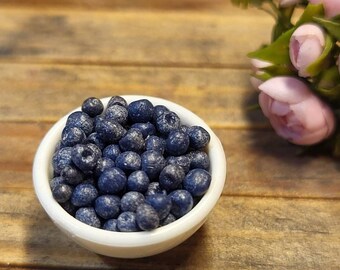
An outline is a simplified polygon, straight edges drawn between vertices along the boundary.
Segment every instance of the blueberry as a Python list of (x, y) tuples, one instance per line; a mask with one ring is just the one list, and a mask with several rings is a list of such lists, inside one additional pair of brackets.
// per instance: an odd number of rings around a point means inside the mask
[(116, 231), (116, 232), (118, 231), (117, 224), (117, 219), (109, 219), (103, 224), (102, 229), (110, 231)]
[(67, 184), (73, 185), (77, 185), (83, 181), (84, 179), (84, 174), (78, 169), (74, 166), (70, 165), (66, 165), (68, 166), (64, 167), (60, 174), (63, 178)]
[(133, 172), (128, 176), (127, 183), (127, 190), (132, 191), (136, 191), (141, 193), (145, 193), (148, 189), (149, 183), (150, 183), (149, 179), (147, 175), (144, 171), (138, 170)]
[(98, 98), (92, 97), (88, 97), (83, 103), (81, 108), (83, 112), (87, 113), (90, 117), (94, 117), (101, 114), (103, 112), (104, 108), (103, 103)]
[(171, 201), (170, 197), (166, 196), (168, 195), (160, 194), (155, 194), (146, 197), (146, 203), (151, 205), (157, 212), (158, 215), (161, 220), (165, 218), (170, 212), (172, 204)]
[(206, 152), (202, 151), (193, 151), (189, 153), (188, 154), (187, 156), (190, 160), (190, 169), (200, 168), (202, 169), (209, 170), (210, 164), (210, 162), (209, 157)]
[(91, 205), (93, 201), (97, 198), (98, 194), (98, 192), (96, 188), (92, 185), (91, 184), (81, 183), (74, 188), (71, 198), (71, 203), (76, 206), (82, 207)]
[(167, 161), (167, 165), (171, 164), (176, 165), (180, 165), (186, 174), (189, 170), (190, 168), (190, 159), (186, 156), (170, 156), (165, 160)]
[(169, 112), (169, 110), (166, 106), (162, 105), (156, 105), (155, 107), (154, 105), (153, 119), (155, 122), (157, 118), (165, 112)]
[(177, 218), (179, 218), (183, 216), (191, 210), (193, 206), (193, 198), (191, 194), (188, 191), (179, 189), (179, 190), (172, 191), (169, 195), (171, 199), (172, 204), (171, 213)]
[(98, 134), (99, 139), (108, 144), (116, 143), (125, 135), (126, 131), (121, 124), (114, 120), (108, 119), (103, 119), (96, 124), (96, 131)]
[(115, 162), (108, 158), (103, 157), (98, 159), (94, 172), (95, 177), (99, 178), (102, 173), (107, 169), (115, 166)]
[(117, 157), (121, 152), (119, 145), (113, 144), (106, 146), (103, 151), (103, 157), (109, 158), (114, 161), (115, 161)]
[(175, 156), (179, 156), (184, 154), (187, 152), (189, 145), (189, 137), (187, 134), (177, 130), (175, 131), (171, 131), (168, 136), (166, 140), (166, 152), (171, 155)]
[(52, 160), (53, 169), (55, 173), (60, 174), (61, 171), (67, 166), (72, 164), (72, 147), (64, 147), (54, 153)]
[(169, 213), (167, 217), (162, 220), (161, 219), (161, 224), (159, 225), (163, 226), (167, 225), (175, 221), (176, 219), (176, 217), (170, 213)]
[(114, 105), (119, 105), (125, 107), (127, 107), (127, 102), (123, 97), (119, 96), (115, 96), (111, 97), (108, 103), (107, 107), (110, 107)]
[(185, 173), (181, 166), (177, 165), (170, 164), (165, 167), (164, 168), (161, 172), (159, 177), (159, 181), (161, 188), (165, 189), (166, 191), (170, 191), (176, 189), (181, 184), (185, 177)]
[(165, 112), (156, 118), (156, 127), (158, 131), (162, 134), (166, 135), (170, 133), (172, 131), (177, 130), (180, 126), (180, 119), (176, 113), (172, 112)]
[(127, 123), (128, 117), (128, 113), (127, 108), (124, 107), (119, 105), (113, 105), (109, 107), (108, 107), (105, 112), (105, 118), (108, 119), (114, 120), (123, 125)]
[(94, 130), (96, 130), (97, 125), (106, 118), (105, 117), (102, 113), (101, 115), (98, 115), (95, 117), (93, 119)]
[(210, 173), (203, 169), (193, 169), (188, 173), (183, 181), (183, 188), (188, 191), (193, 195), (191, 196), (201, 196), (205, 194), (208, 189), (211, 182), (211, 177)]
[(74, 146), (74, 145), (82, 143), (85, 140), (86, 136), (83, 130), (77, 127), (65, 127), (62, 132), (61, 139), (61, 143), (65, 146)]
[(148, 122), (152, 120), (153, 114), (154, 109), (152, 104), (149, 100), (145, 99), (140, 99), (142, 100), (137, 100), (130, 103), (128, 106), (129, 119), (134, 123), (144, 123)]
[(100, 228), (101, 224), (101, 223), (98, 217), (95, 212), (95, 210), (91, 207), (82, 207), (77, 210), (75, 216), (76, 219), (88, 225), (98, 228)]
[(52, 194), (55, 200), (60, 203), (63, 203), (69, 200), (72, 194), (72, 187), (66, 184), (62, 183), (61, 183), (53, 186), (52, 190)]
[(117, 167), (128, 173), (129, 172), (139, 170), (141, 167), (141, 157), (136, 153), (131, 151), (127, 151), (118, 155), (115, 162), (116, 162), (116, 167)]
[(100, 196), (96, 199), (94, 204), (94, 208), (97, 214), (101, 217), (105, 219), (109, 219), (116, 218), (120, 212), (120, 199), (118, 196), (112, 195), (104, 195)]
[(83, 145), (84, 144), (79, 144), (75, 146), (74, 146), (72, 150), (72, 160), (75, 165), (81, 170), (84, 172), (88, 172), (94, 169), (101, 155), (101, 152), (99, 148), (93, 144), (89, 144)]
[(141, 230), (146, 231), (152, 230), (158, 227), (160, 222), (159, 217), (157, 212), (151, 205), (147, 204), (143, 204), (139, 205), (136, 211), (136, 221), (138, 226)]
[(188, 129), (188, 132), (187, 132), (190, 138), (190, 147), (194, 149), (201, 149), (208, 145), (208, 144), (210, 140), (210, 135), (203, 127), (197, 126), (193, 126)]
[(186, 133), (188, 132), (189, 128), (189, 126), (185, 125), (182, 124), (179, 128), (179, 131)]
[(153, 150), (148, 150), (150, 151), (146, 151), (141, 155), (141, 159), (142, 169), (148, 176), (150, 180), (156, 179), (159, 175), (162, 170), (165, 166), (166, 162), (162, 154), (158, 152)]
[(52, 190), (58, 185), (62, 184), (66, 184), (65, 179), (63, 177), (57, 176), (59, 177), (55, 177), (49, 182), (51, 190)]
[(85, 139), (84, 144), (88, 144), (89, 143), (94, 144), (100, 148), (101, 150), (105, 148), (106, 145), (105, 144), (102, 139), (100, 139), (97, 132), (94, 132), (92, 133)]
[(118, 231), (123, 232), (135, 232), (139, 230), (136, 221), (136, 214), (133, 212), (122, 212), (117, 219), (117, 225)]
[(77, 111), (70, 114), (67, 119), (66, 126), (69, 127), (77, 127), (83, 130), (87, 136), (88, 135), (91, 134), (93, 130), (94, 125), (93, 124), (93, 119), (87, 114), (81, 111)]
[(98, 180), (98, 187), (101, 192), (108, 194), (116, 194), (124, 190), (126, 185), (127, 180), (126, 177), (125, 173), (120, 169), (115, 167), (107, 169), (100, 175), (100, 176)]
[(165, 151), (166, 143), (164, 139), (160, 137), (153, 135), (151, 136), (149, 136), (146, 140), (146, 150), (154, 150), (162, 154), (163, 155)]
[(129, 191), (122, 196), (121, 201), (121, 210), (125, 212), (129, 211), (131, 212), (135, 212), (137, 208), (137, 206), (145, 202), (145, 198), (143, 194), (135, 191)]
[(156, 129), (154, 125), (152, 123), (148, 122), (146, 123), (134, 123), (131, 127), (131, 128), (135, 128), (141, 131), (142, 134), (144, 139), (148, 137), (149, 136), (154, 135), (156, 133)]
[(139, 129), (131, 128), (126, 133), (120, 140), (119, 143), (119, 145), (122, 151), (133, 151), (138, 153), (143, 151), (145, 147), (145, 142), (142, 133)]
[(83, 182), (81, 183), (84, 184), (89, 184), (95, 186), (96, 186), (96, 180), (91, 176), (87, 176)]
[(70, 214), (70, 215), (74, 216), (76, 212), (78, 209), (78, 207), (74, 206), (70, 201), (70, 200), (67, 201), (63, 203), (60, 203), (60, 204), (64, 210)]
[(148, 187), (147, 191), (145, 193), (146, 198), (147, 196), (151, 196), (155, 194), (160, 194), (167, 195), (167, 194), (166, 190), (162, 189), (160, 186), (159, 182), (151, 182)]

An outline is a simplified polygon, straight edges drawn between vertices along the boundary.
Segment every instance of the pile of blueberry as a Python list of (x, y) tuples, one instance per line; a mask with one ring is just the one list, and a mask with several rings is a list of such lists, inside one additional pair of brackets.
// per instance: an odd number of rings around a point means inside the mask
[(210, 162), (205, 149), (210, 140), (210, 135), (205, 129), (199, 126), (190, 126), (182, 125), (178, 115), (162, 105), (154, 106), (148, 99), (140, 99), (127, 104), (126, 100), (119, 96), (115, 96), (110, 99), (106, 108), (99, 99), (92, 97), (85, 100), (82, 105), (81, 110), (71, 113), (68, 118), (52, 160), (54, 176), (50, 183), (53, 196), (66, 211), (82, 222), (95, 227), (113, 231), (128, 232), (151, 230), (170, 223), (188, 213), (208, 189), (211, 181), (211, 176), (209, 172)]

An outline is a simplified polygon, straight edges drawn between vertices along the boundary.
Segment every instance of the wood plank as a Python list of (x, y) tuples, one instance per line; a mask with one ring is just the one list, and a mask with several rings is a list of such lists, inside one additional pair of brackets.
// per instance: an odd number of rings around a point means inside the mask
[(257, 103), (257, 93), (250, 87), (248, 70), (223, 69), (168, 68), (144, 67), (109, 67), (66, 65), (34, 65), (12, 64), (0, 64), (0, 79), (1, 83), (0, 92), (0, 121), (55, 121), (74, 108), (78, 107), (84, 99), (90, 96), (102, 97), (123, 94), (141, 94), (161, 97), (175, 102), (186, 107), (197, 114), (213, 127), (231, 127), (235, 128), (256, 127), (262, 127), (269, 124), (260, 112), (248, 112), (245, 107)]
[(43, 212), (32, 192), (28, 190), (19, 192), (10, 189), (6, 191), (0, 190), (0, 201), (12, 201), (16, 204), (0, 204), (0, 217), (2, 221), (2, 229), (0, 233), (0, 245), (2, 249), (0, 256), (0, 265), (4, 266), (57, 267), (81, 267), (85, 269), (148, 269), (156, 264), (159, 269), (311, 269), (337, 269), (340, 263), (340, 226), (340, 201), (304, 200), (252, 198), (232, 197), (223, 196), (206, 223), (194, 236), (179, 246), (165, 253), (148, 258), (132, 260), (110, 258), (96, 255), (78, 246), (59, 232)]
[(249, 67), (249, 62), (245, 55), (249, 52), (256, 49), (264, 42), (268, 42), (273, 21), (268, 15), (259, 16), (257, 12), (252, 10), (245, 16), (245, 11), (238, 9), (240, 13), (235, 11), (229, 14), (186, 10), (179, 12), (166, 12), (154, 10), (138, 10), (86, 11), (70, 9), (49, 9), (42, 12), (38, 9), (22, 9), (0, 8), (0, 61), (15, 61), (47, 63), (76, 63), (140, 65), (177, 66), (192, 66), (201, 67), (202, 65), (218, 67)]
[[(296, 197), (313, 198), (340, 198), (340, 188), (339, 184), (340, 178), (338, 161), (325, 157), (299, 157), (295, 155), (296, 148), (281, 140), (272, 131), (215, 129), (216, 134), (222, 142), (226, 153), (228, 166), (228, 175), (223, 194), (228, 195), (261, 196)], [(31, 176), (32, 161), (39, 143), (51, 124), (19, 123), (0, 123), (0, 147), (1, 151), (0, 160), (0, 189), (14, 188), (23, 189), (32, 189)]]

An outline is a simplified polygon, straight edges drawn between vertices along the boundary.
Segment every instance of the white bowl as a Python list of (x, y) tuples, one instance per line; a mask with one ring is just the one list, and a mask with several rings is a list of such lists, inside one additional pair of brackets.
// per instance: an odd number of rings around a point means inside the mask
[[(209, 132), (211, 139), (208, 148), (208, 153), (211, 164), (210, 170), (212, 178), (209, 189), (196, 206), (188, 213), (179, 219), (172, 223), (154, 230), (145, 232), (114, 232), (92, 227), (81, 222), (69, 215), (53, 198), (49, 184), (49, 182), (52, 177), (52, 157), (57, 143), (60, 139), (62, 130), (66, 123), (67, 115), (60, 119), (47, 133), (40, 144), (35, 156), (33, 167), (33, 182), (36, 194), (43, 208), (57, 227), (78, 244), (96, 253), (113, 257), (126, 258), (136, 258), (154, 255), (170, 249), (178, 245), (183, 242), (197, 231), (203, 224), (217, 202), (223, 190), (226, 176), (226, 160), (223, 148), (221, 142), (205, 122), (192, 112), (181, 106), (172, 102), (159, 98), (146, 96), (128, 95), (122, 97), (126, 99), (128, 103), (136, 100), (145, 98), (149, 100), (155, 105), (164, 105), (178, 114), (183, 124), (192, 125), (198, 125), (203, 127)], [(105, 98), (102, 101), (105, 107), (110, 98)]]

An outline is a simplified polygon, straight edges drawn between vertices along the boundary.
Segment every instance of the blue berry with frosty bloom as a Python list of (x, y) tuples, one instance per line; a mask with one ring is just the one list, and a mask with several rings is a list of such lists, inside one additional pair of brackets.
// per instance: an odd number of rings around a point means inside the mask
[(186, 190), (182, 190), (178, 189), (180, 190), (175, 190), (170, 193), (169, 196), (171, 199), (172, 205), (171, 212), (176, 218), (180, 218), (181, 217), (188, 213), (193, 207), (193, 198), (191, 194)]
[(126, 131), (124, 127), (116, 121), (115, 120), (107, 119), (103, 119), (97, 123), (95, 129), (98, 135), (99, 139), (100, 139), (107, 144), (112, 144), (116, 143), (125, 135)]
[(124, 190), (126, 186), (127, 179), (125, 174), (121, 169), (114, 167), (113, 168), (109, 168), (104, 171), (100, 176), (97, 184), (100, 191), (105, 194), (116, 194)]
[(105, 143), (102, 139), (100, 139), (97, 132), (95, 132), (91, 133), (84, 141), (84, 144), (89, 144), (89, 143), (97, 145), (101, 150), (105, 148), (106, 144)]
[(70, 201), (70, 200), (67, 201), (63, 203), (60, 203), (60, 204), (65, 211), (74, 217), (75, 214), (78, 209), (78, 207), (74, 206)]
[(120, 211), (120, 197), (119, 197), (115, 195), (104, 195), (97, 197), (94, 204), (94, 208), (97, 214), (101, 217), (105, 219), (110, 219), (115, 218), (119, 215)]
[(138, 170), (133, 172), (128, 176), (127, 183), (127, 190), (130, 191), (136, 191), (141, 193), (145, 193), (148, 189), (148, 188), (150, 181), (147, 175), (144, 171)]
[(60, 184), (66, 184), (65, 179), (63, 177), (59, 176), (55, 177), (51, 179), (53, 180), (49, 180), (51, 181), (49, 182), (51, 190), (55, 187)]
[(94, 208), (92, 207), (82, 207), (77, 210), (75, 216), (76, 219), (84, 223), (93, 227), (99, 228), (101, 227), (101, 223), (100, 220), (96, 214)]
[(119, 168), (125, 172), (129, 172), (139, 170), (141, 167), (141, 159), (140, 155), (135, 152), (131, 151), (127, 151), (118, 155), (115, 162), (117, 168)]
[(193, 151), (188, 153), (187, 156), (190, 160), (190, 169), (200, 168), (202, 169), (209, 170), (210, 164), (210, 160), (208, 155), (206, 152), (197, 150), (198, 151)]
[(170, 212), (172, 204), (171, 201), (170, 197), (166, 196), (168, 195), (160, 194), (155, 194), (146, 197), (146, 203), (152, 206), (156, 211), (158, 215), (161, 220), (167, 217)]
[(99, 148), (96, 145), (92, 144), (88, 144), (84, 145), (82, 144), (78, 144), (72, 148), (72, 160), (75, 165), (82, 171), (87, 173), (88, 172), (94, 169), (98, 161), (101, 156), (101, 152)]
[(116, 104), (107, 108), (105, 112), (105, 118), (108, 119), (114, 120), (123, 125), (127, 123), (128, 119), (128, 113), (127, 108), (123, 107), (124, 106), (116, 105)]
[(153, 150), (158, 152), (162, 154), (163, 155), (165, 151), (166, 143), (166, 141), (162, 138), (158, 136), (154, 135), (150, 136), (146, 139), (146, 150)]
[(156, 128), (161, 134), (166, 135), (170, 133), (172, 131), (179, 129), (181, 122), (180, 124), (180, 119), (176, 113), (174, 112), (168, 111), (170, 112), (165, 112), (159, 116), (157, 118), (155, 122), (156, 124)]
[(149, 100), (145, 99), (140, 99), (142, 100), (138, 100), (131, 102), (128, 106), (128, 110), (129, 118), (132, 123), (144, 123), (149, 122), (152, 120), (154, 109), (153, 105)]
[(157, 211), (150, 205), (145, 203), (138, 206), (136, 212), (136, 221), (139, 228), (144, 231), (149, 231), (157, 228), (158, 227), (160, 222), (159, 217)]
[(77, 185), (83, 181), (84, 179), (84, 174), (76, 167), (72, 165), (66, 165), (68, 166), (64, 167), (60, 174), (67, 184), (73, 185)]
[(187, 156), (183, 155), (184, 156), (170, 156), (166, 159), (167, 163), (167, 165), (171, 164), (181, 166), (185, 173), (187, 173), (189, 171), (190, 167), (190, 160)]
[(156, 121), (157, 118), (165, 112), (169, 112), (169, 110), (166, 106), (162, 105), (156, 105), (155, 107), (154, 105), (153, 120), (154, 121)]
[(62, 132), (61, 139), (62, 144), (65, 146), (69, 146), (71, 147), (77, 144), (79, 144), (83, 142), (86, 138), (86, 136), (83, 130), (77, 127), (65, 127)]
[(166, 162), (162, 154), (158, 152), (153, 150), (148, 150), (150, 151), (145, 151), (141, 156), (141, 161), (142, 169), (148, 176), (150, 180), (153, 180), (157, 178), (162, 170), (165, 166)]
[(146, 197), (149, 196), (156, 194), (160, 194), (167, 195), (167, 194), (166, 190), (162, 189), (160, 186), (159, 182), (151, 182), (148, 187), (147, 191), (144, 194)]
[(103, 112), (104, 108), (103, 103), (98, 98), (92, 97), (90, 97), (86, 99), (82, 104), (81, 110), (87, 114), (91, 117), (94, 117), (101, 114)]
[(103, 224), (102, 229), (110, 231), (116, 231), (116, 232), (118, 231), (117, 224), (117, 219), (109, 219)]
[(145, 202), (145, 198), (143, 194), (139, 192), (133, 191), (129, 191), (122, 196), (121, 201), (121, 210), (125, 212), (128, 211), (135, 212), (137, 208), (137, 206)]
[(154, 135), (156, 133), (156, 129), (154, 125), (152, 123), (148, 122), (144, 123), (134, 123), (131, 127), (131, 128), (135, 128), (141, 131), (142, 134), (144, 139), (148, 137), (149, 136)]
[(53, 169), (56, 174), (60, 174), (61, 171), (67, 166), (72, 164), (72, 147), (64, 147), (54, 153), (52, 160), (52, 163)]
[(114, 105), (119, 105), (125, 107), (129, 106), (128, 105), (127, 102), (123, 97), (119, 96), (112, 96), (108, 102), (107, 108), (108, 107), (110, 107)]
[(181, 184), (185, 177), (185, 173), (181, 166), (170, 164), (163, 168), (163, 169), (160, 174), (159, 179), (160, 186), (161, 188), (167, 190), (165, 191), (170, 191), (176, 189)]
[(134, 212), (122, 212), (117, 219), (117, 227), (118, 231), (123, 232), (134, 232), (139, 231), (139, 229), (136, 222), (136, 213)]
[(205, 194), (209, 187), (211, 182), (211, 177), (210, 173), (203, 169), (193, 169), (188, 173), (183, 181), (183, 188), (188, 191), (193, 195), (191, 196), (201, 196)]
[(113, 144), (106, 146), (103, 150), (103, 154), (102, 152), (103, 157), (109, 158), (114, 161), (115, 161), (118, 156), (121, 152), (119, 145), (115, 144)]
[(187, 151), (190, 143), (188, 134), (185, 133), (178, 130), (176, 130), (170, 132), (166, 140), (166, 152), (170, 155), (175, 156), (179, 156), (185, 154)]
[(187, 133), (190, 139), (190, 147), (197, 150), (206, 147), (210, 141), (210, 135), (203, 127), (199, 126), (192, 126), (188, 129)]
[(139, 153), (143, 151), (145, 147), (145, 140), (144, 140), (142, 132), (139, 129), (131, 128), (126, 133), (119, 141), (119, 145), (122, 151), (133, 151)]
[(111, 159), (103, 157), (101, 157), (97, 162), (97, 164), (94, 170), (94, 173), (95, 177), (99, 178), (100, 176), (106, 169), (114, 167), (115, 165), (114, 161), (111, 160)]
[(91, 184), (87, 184), (81, 183), (74, 188), (71, 198), (71, 203), (76, 206), (81, 207), (86, 206), (90, 206), (98, 196), (98, 192), (96, 188)]
[(52, 194), (55, 200), (60, 203), (63, 203), (67, 201), (71, 198), (72, 192), (72, 187), (66, 184), (62, 183), (59, 184), (55, 185), (54, 185), (52, 189)]
[(72, 113), (68, 116), (66, 123), (66, 127), (77, 127), (81, 129), (85, 132), (86, 135), (88, 135), (92, 133), (94, 127), (93, 123), (93, 119), (87, 114), (81, 111), (77, 111)]
[(161, 221), (160, 225), (163, 226), (167, 225), (175, 221), (176, 219), (176, 217), (170, 213), (169, 213), (167, 217), (166, 217), (162, 220)]

